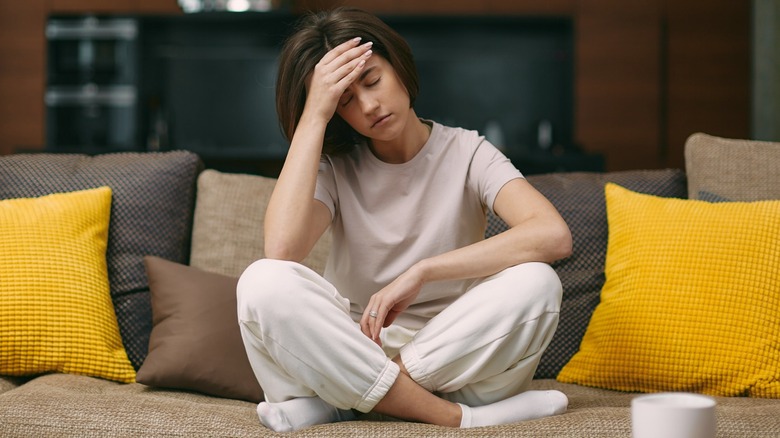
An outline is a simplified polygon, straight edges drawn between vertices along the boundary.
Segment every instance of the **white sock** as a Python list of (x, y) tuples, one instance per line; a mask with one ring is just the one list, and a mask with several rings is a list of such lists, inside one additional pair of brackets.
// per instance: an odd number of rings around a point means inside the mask
[(561, 391), (551, 390), (549, 391), (528, 391), (495, 403), (478, 407), (469, 407), (461, 404), (462, 414), (461, 428), (487, 426), (505, 424), (545, 417), (564, 413), (568, 405), (568, 398)]
[(329, 404), (318, 397), (307, 397), (305, 398), (297, 398), (278, 403), (261, 402), (256, 409), (262, 424), (277, 432), (288, 432), (315, 425), (355, 419), (355, 414), (350, 410), (341, 410)]

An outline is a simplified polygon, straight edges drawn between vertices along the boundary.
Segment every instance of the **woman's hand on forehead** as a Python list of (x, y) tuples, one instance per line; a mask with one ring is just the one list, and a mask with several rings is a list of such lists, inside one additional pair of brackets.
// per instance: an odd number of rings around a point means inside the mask
[(361, 38), (355, 38), (337, 46), (325, 54), (306, 80), (307, 94), (307, 106), (317, 106), (317, 112), (328, 121), (332, 118), (339, 100), (344, 91), (357, 79), (364, 68), (367, 60), (373, 53), (371, 49), (372, 42), (361, 43)]

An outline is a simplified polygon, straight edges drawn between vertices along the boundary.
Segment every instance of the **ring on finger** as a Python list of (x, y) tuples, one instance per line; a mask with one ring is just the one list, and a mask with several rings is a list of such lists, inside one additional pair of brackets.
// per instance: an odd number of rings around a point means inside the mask
[(374, 318), (376, 318), (378, 315), (377, 311), (373, 310), (372, 309), (369, 313), (369, 317)]

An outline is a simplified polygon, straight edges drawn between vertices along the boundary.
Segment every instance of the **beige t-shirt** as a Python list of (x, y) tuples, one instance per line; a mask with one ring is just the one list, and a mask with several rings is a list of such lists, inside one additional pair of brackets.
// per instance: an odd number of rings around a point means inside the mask
[[(433, 123), (430, 137), (417, 155), (405, 164), (389, 164), (377, 159), (366, 145), (360, 145), (348, 154), (323, 158), (320, 166), (315, 197), (326, 205), (332, 213), (332, 245), (324, 275), (351, 303), (352, 318), (358, 321), (371, 296), (388, 284), (419, 260), (444, 253), (484, 239), (487, 209), (491, 209), (499, 190), (509, 181), (523, 176), (503, 154), (476, 132)], [(471, 280), (430, 282), (425, 285), (412, 305), (394, 323), (417, 330), (466, 291)]]

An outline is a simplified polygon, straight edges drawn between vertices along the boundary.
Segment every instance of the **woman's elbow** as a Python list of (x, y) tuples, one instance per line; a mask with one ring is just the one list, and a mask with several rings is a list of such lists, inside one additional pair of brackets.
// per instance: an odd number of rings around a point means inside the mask
[(297, 251), (290, 245), (286, 242), (276, 239), (266, 239), (264, 243), (264, 257), (270, 259), (290, 261), (300, 262), (305, 256), (301, 257), (299, 256)]
[(548, 240), (549, 262), (553, 262), (559, 260), (569, 257), (572, 253), (573, 249), (573, 239), (569, 228), (564, 222), (551, 227)]
[(557, 228), (557, 232), (555, 233), (556, 249), (556, 256), (555, 261), (569, 257), (573, 251), (573, 240), (571, 232), (568, 226), (564, 223)]

